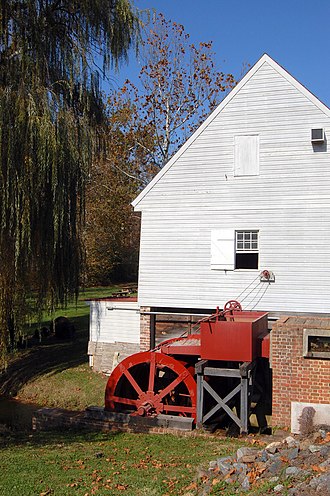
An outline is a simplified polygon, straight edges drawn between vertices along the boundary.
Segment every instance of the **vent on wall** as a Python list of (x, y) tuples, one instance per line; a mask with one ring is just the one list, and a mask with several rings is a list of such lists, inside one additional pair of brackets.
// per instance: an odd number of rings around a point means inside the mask
[(324, 143), (325, 139), (324, 133), (324, 129), (322, 128), (316, 128), (311, 130), (311, 142), (314, 143)]

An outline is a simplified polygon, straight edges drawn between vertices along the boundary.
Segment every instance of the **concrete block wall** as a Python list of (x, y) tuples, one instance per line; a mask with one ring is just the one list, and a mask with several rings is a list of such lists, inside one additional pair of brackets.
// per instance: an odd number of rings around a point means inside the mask
[(272, 424), (279, 426), (291, 426), (291, 402), (322, 404), (326, 405), (330, 404), (330, 359), (307, 358), (303, 357), (303, 329), (330, 329), (330, 318), (282, 317), (273, 326), (271, 334), (271, 362), (273, 373), (273, 405)]
[(123, 342), (106, 343), (102, 342), (95, 342), (89, 341), (88, 346), (88, 354), (92, 359), (92, 366), (94, 371), (101, 372), (108, 374), (112, 371), (115, 366), (125, 358), (140, 351), (139, 344)]

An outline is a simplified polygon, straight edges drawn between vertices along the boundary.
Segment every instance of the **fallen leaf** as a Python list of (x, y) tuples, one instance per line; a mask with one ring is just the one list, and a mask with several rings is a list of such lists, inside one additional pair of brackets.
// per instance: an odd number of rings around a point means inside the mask
[(326, 467), (322, 467), (315, 465), (311, 465), (311, 469), (316, 472), (326, 472), (327, 470), (327, 468)]
[(125, 490), (128, 488), (128, 485), (118, 484), (116, 484), (115, 487), (117, 490), (122, 490), (120, 491)]
[(192, 483), (184, 489), (187, 491), (193, 490), (197, 489), (197, 484), (198, 483), (194, 482)]
[(329, 443), (330, 441), (330, 432), (327, 432), (327, 433), (324, 439), (321, 440), (323, 441), (320, 441), (320, 445), (321, 444)]
[(220, 481), (220, 479), (215, 478), (212, 480), (212, 484), (213, 486), (219, 483)]

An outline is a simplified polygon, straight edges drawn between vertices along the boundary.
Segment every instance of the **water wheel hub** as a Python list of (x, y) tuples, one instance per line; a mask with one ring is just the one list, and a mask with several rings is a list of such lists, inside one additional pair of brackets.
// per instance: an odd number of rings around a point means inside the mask
[(196, 382), (187, 364), (183, 363), (168, 355), (158, 352), (149, 351), (135, 354), (123, 360), (114, 370), (108, 380), (105, 396), (105, 409), (111, 411), (128, 412), (134, 415), (147, 416), (157, 415), (161, 413), (191, 417), (196, 417)]

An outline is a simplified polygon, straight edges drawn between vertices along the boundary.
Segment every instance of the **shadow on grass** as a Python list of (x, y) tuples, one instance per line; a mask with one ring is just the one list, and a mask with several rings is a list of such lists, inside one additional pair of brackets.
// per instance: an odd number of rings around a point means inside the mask
[(56, 430), (43, 432), (19, 431), (8, 431), (5, 433), (0, 433), (0, 449), (14, 447), (30, 445), (36, 447), (45, 445), (50, 446), (54, 445), (57, 449), (72, 443), (98, 443), (108, 441), (115, 437), (119, 437), (125, 435), (125, 433), (117, 431), (105, 433), (92, 431), (86, 431), (82, 432), (77, 429), (73, 429), (64, 431)]
[(76, 330), (75, 340), (69, 341), (59, 341), (53, 336), (47, 338), (41, 343), (26, 350), (21, 351), (17, 353), (16, 357), (11, 360), (6, 370), (1, 373), (0, 378), (0, 395), (11, 396), (16, 396), (24, 385), (38, 377), (50, 373), (58, 373), (66, 369), (78, 366), (88, 361), (87, 351), (88, 337), (88, 316), (85, 315), (80, 317), (75, 317), (70, 319), (74, 323)]

